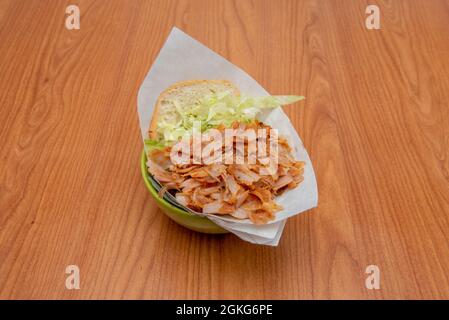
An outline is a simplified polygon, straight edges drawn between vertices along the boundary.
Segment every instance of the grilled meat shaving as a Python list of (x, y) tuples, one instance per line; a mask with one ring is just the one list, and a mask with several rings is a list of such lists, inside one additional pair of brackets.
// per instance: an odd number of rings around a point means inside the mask
[[(267, 169), (270, 152), (269, 146), (263, 145), (267, 150), (267, 158), (257, 159), (255, 164), (224, 164), (220, 163), (204, 164), (193, 164), (175, 165), (170, 160), (170, 147), (160, 150), (155, 150), (149, 155), (148, 166), (149, 172), (163, 185), (160, 194), (173, 189), (176, 198), (179, 203), (196, 211), (209, 214), (229, 215), (239, 219), (249, 219), (256, 224), (265, 224), (275, 218), (275, 213), (283, 208), (275, 202), (275, 196), (279, 195), (285, 191), (297, 187), (303, 180), (304, 167), (305, 163), (294, 159), (291, 148), (285, 138), (279, 136), (278, 143), (278, 164), (269, 171), (270, 175), (260, 175), (261, 169)], [(234, 123), (232, 128), (237, 131), (248, 129), (266, 129), (268, 136), (271, 128), (260, 122), (254, 122), (248, 124)], [(234, 151), (234, 156), (248, 157), (248, 141), (245, 141), (243, 156), (236, 149), (236, 134), (233, 141)], [(220, 132), (224, 132), (225, 127), (219, 127)], [(222, 153), (225, 154), (225, 146), (222, 146)]]

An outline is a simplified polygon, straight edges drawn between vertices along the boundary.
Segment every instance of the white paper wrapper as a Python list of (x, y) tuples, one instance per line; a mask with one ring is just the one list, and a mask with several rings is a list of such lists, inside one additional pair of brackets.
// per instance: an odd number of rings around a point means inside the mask
[[(143, 140), (147, 138), (147, 134), (156, 101), (161, 92), (174, 83), (180, 81), (196, 79), (224, 79), (233, 82), (245, 95), (256, 96), (264, 96), (270, 94), (247, 74), (239, 68), (194, 39), (175, 27), (171, 32), (140, 88), (138, 96), (138, 111), (141, 130)], [(317, 185), (312, 165), (308, 155), (296, 131), (288, 118), (280, 107), (260, 116), (260, 120), (279, 130), (279, 134), (286, 137), (295, 150), (295, 159), (305, 161), (304, 181), (297, 188), (288, 191), (276, 198), (276, 202), (280, 204), (284, 209), (276, 214), (276, 219), (265, 225), (259, 226), (253, 224), (248, 220), (239, 220), (231, 217), (215, 216), (208, 217), (219, 225), (235, 234), (243, 240), (258, 244), (277, 245), (282, 234), (286, 219), (316, 206), (318, 199)]]

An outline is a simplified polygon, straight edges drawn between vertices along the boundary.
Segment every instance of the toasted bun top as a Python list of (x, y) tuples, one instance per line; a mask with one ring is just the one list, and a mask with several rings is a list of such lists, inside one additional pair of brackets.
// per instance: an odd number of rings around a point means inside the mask
[(178, 123), (180, 119), (175, 106), (172, 101), (174, 100), (178, 101), (178, 107), (182, 110), (187, 110), (190, 108), (202, 98), (212, 93), (221, 92), (228, 92), (238, 96), (240, 94), (238, 88), (230, 82), (226, 80), (191, 80), (180, 82), (174, 84), (161, 93), (156, 103), (149, 129), (149, 137), (152, 139), (156, 139), (160, 138), (157, 131), (157, 126), (159, 121), (163, 121), (173, 123)]

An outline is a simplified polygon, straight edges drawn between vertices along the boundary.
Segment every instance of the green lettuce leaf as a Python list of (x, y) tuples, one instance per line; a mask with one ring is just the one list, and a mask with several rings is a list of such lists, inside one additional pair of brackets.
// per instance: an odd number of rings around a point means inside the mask
[(165, 146), (165, 144), (161, 141), (150, 139), (145, 139), (145, 146), (147, 151), (149, 152), (153, 150), (159, 149), (163, 149)]
[(190, 135), (196, 121), (201, 121), (201, 126), (200, 131), (202, 132), (222, 124), (226, 127), (231, 126), (233, 122), (250, 122), (256, 119), (257, 115), (264, 110), (271, 109), (281, 106), (291, 104), (304, 99), (303, 96), (288, 95), (284, 96), (251, 97), (243, 96), (235, 96), (229, 93), (216, 93), (205, 97), (189, 108), (183, 110), (180, 106), (181, 102), (174, 100), (172, 101), (176, 107), (176, 111), (181, 119), (178, 123), (170, 123), (162, 121), (158, 124), (157, 128), (158, 132), (166, 144), (177, 140), (183, 137)]

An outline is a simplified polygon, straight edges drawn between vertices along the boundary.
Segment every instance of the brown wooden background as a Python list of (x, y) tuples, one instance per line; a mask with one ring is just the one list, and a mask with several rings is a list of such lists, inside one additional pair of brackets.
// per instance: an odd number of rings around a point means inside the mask
[[(342, 1), (229, 1), (195, 1), (84, 0), (78, 1), (0, 0), (0, 298), (411, 298), (449, 298), (449, 2), (440, 0)], [(137, 89), (174, 24), (251, 74), (272, 94), (298, 93), (308, 97), (304, 105), (286, 109), (309, 152), (317, 174), (319, 190), (319, 207), (289, 220), (278, 248), (250, 245), (231, 235), (213, 236), (197, 234), (178, 226), (157, 210), (141, 179), (138, 162), (142, 147), (136, 111)], [(70, 4), (80, 5), (82, 29), (70, 31), (65, 29), (65, 7)], [(65, 267), (71, 263), (81, 267), (81, 290), (65, 289)], [(381, 10), (381, 30), (365, 29), (366, 4), (378, 4)], [(374, 263), (381, 269), (381, 290), (365, 289), (365, 268)]]

